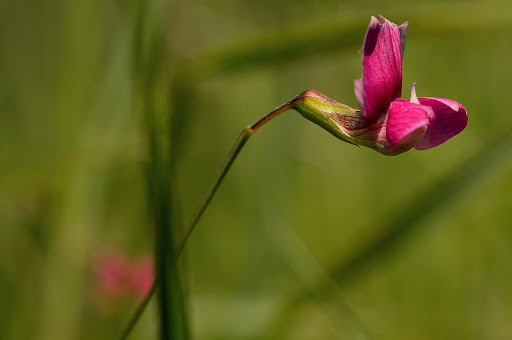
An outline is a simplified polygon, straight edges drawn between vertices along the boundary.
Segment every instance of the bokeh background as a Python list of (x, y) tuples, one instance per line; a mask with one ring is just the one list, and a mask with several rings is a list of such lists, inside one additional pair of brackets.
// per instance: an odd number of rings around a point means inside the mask
[[(343, 143), (294, 112), (286, 113), (260, 130), (247, 144), (191, 237), (180, 265), (193, 339), (512, 339), (512, 305), (511, 152), (512, 6), (508, 0), (442, 1), (371, 1), (367, 0), (277, 1), (196, 0), (192, 1), (45, 1), (25, 0), (0, 2), (0, 339), (116, 339), (141, 297), (135, 296), (109, 298), (97, 293), (94, 263), (109, 248), (135, 260), (152, 254), (154, 232), (148, 210), (146, 167), (148, 158), (144, 111), (139, 104), (141, 72), (152, 72), (157, 84), (150, 89), (164, 120), (173, 116), (173, 150), (177, 165), (172, 170), (174, 206), (180, 221), (188, 220), (240, 130), (309, 87), (357, 108), (352, 82), (361, 76), (360, 47), (371, 15), (381, 14), (397, 24), (410, 21), (404, 60), (404, 98), (415, 81), (418, 95), (451, 98), (466, 105), (470, 124), (461, 135), (435, 149), (390, 157)], [(133, 340), (158, 338), (157, 308), (153, 301), (132, 334)], [(166, 128), (154, 132), (166, 138)]]

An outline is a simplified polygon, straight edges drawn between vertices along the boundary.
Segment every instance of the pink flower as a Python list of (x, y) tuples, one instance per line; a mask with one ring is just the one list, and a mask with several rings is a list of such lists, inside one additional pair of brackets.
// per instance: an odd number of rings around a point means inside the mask
[(133, 293), (140, 296), (145, 296), (150, 290), (152, 286), (154, 278), (154, 272), (153, 261), (150, 256), (147, 256), (134, 262), (131, 266), (130, 270), (127, 274), (128, 282), (128, 286)]
[(412, 87), (410, 100), (401, 99), (402, 83), (402, 60), (407, 24), (397, 25), (380, 16), (378, 18), (372, 17), (366, 34), (361, 52), (363, 63), (363, 77), (355, 82), (355, 94), (361, 110), (354, 109), (329, 98), (314, 90), (307, 90), (290, 102), (297, 111), (307, 118), (330, 132), (337, 137), (347, 142), (372, 148), (385, 155), (396, 155), (412, 149), (423, 150), (438, 146), (459, 133), (466, 127), (468, 118), (465, 108), (459, 103), (450, 99), (426, 97), (416, 97), (414, 83)]
[(95, 285), (101, 295), (106, 297), (115, 298), (129, 294), (130, 294), (129, 290), (125, 282), (126, 280), (126, 273), (129, 269), (129, 260), (120, 252), (109, 251), (108, 253), (101, 254), (98, 259), (94, 264), (93, 270), (94, 272)]
[(366, 34), (361, 52), (363, 61), (363, 77), (355, 82), (355, 91), (364, 121), (364, 127), (373, 131), (357, 136), (364, 141), (368, 136), (370, 141), (375, 140), (377, 148), (387, 152), (388, 145), (392, 154), (406, 151), (413, 147), (418, 150), (423, 150), (435, 147), (461, 132), (466, 127), (468, 118), (465, 108), (459, 103), (449, 99), (425, 97), (416, 97), (414, 83), (411, 89), (411, 100), (400, 99), (402, 88), (402, 60), (407, 26), (407, 22), (399, 26), (380, 16), (378, 18), (372, 17)]
[(113, 300), (128, 297), (142, 297), (146, 295), (151, 288), (154, 277), (153, 268), (153, 262), (151, 257), (147, 256), (137, 260), (131, 260), (122, 252), (115, 250), (109, 250), (101, 253), (93, 265), (94, 281), (95, 287), (99, 294), (101, 299)]

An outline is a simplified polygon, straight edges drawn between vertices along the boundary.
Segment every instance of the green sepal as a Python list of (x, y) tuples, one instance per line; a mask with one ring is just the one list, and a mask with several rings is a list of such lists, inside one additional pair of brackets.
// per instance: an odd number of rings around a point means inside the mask
[(343, 141), (354, 145), (358, 145), (349, 134), (348, 131), (360, 129), (364, 123), (364, 119), (361, 114), (360, 111), (338, 102), (326, 96), (315, 90), (308, 90), (297, 97), (292, 107), (305, 118), (316, 124)]

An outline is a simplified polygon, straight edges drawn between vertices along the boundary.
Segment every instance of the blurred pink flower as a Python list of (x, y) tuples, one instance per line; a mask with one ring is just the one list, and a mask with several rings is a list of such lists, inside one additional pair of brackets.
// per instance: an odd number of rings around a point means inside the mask
[(128, 285), (131, 291), (139, 295), (143, 296), (147, 294), (150, 290), (152, 286), (154, 278), (154, 270), (153, 261), (151, 256), (147, 256), (140, 259), (133, 263), (131, 269), (128, 274)]
[(116, 299), (130, 297), (142, 297), (146, 295), (151, 288), (154, 277), (153, 262), (151, 256), (146, 256), (142, 258), (133, 260), (129, 258), (123, 253), (117, 250), (101, 251), (93, 266), (94, 285), (101, 299)]

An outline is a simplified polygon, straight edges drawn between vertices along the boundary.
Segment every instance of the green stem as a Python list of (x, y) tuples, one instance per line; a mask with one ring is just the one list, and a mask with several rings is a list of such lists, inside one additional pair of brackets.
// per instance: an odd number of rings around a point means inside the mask
[(145, 298), (140, 302), (137, 308), (131, 317), (128, 323), (122, 332), (119, 338), (121, 340), (127, 339), (128, 336), (134, 327), (140, 317), (147, 306), (151, 298), (157, 289), (159, 285), (160, 281), (160, 277), (158, 275), (153, 282), (152, 286), (150, 290), (147, 294)]
[[(277, 108), (251, 126), (246, 127), (241, 133), (235, 142), (217, 173), (201, 203), (194, 213), (183, 233), (181, 239), (176, 248), (175, 256), (177, 261), (183, 250), (191, 234), (226, 175), (237, 156), (249, 138), (260, 128), (269, 121), (282, 113), (292, 109), (295, 103), (303, 97), (299, 95), (287, 103)], [(161, 280), (161, 276), (156, 276), (151, 289), (139, 305), (125, 328), (120, 336), (120, 340), (126, 339), (137, 322), (145, 308), (157, 289)]]
[(176, 251), (177, 257), (181, 254), (189, 238), (197, 223), (201, 217), (230, 168), (237, 156), (247, 141), (255, 132), (249, 125), (241, 133), (235, 142), (217, 173), (216, 177), (215, 177), (201, 203), (194, 213), (182, 235), (181, 240), (177, 246)]
[(219, 170), (210, 187), (196, 211), (195, 211), (186, 228), (177, 247), (176, 253), (178, 258), (183, 250), (188, 240), (188, 239), (208, 205), (237, 156), (247, 141), (259, 128), (272, 119), (292, 108), (298, 97), (298, 96), (291, 101), (277, 108), (251, 126), (246, 127), (241, 133), (235, 142)]

